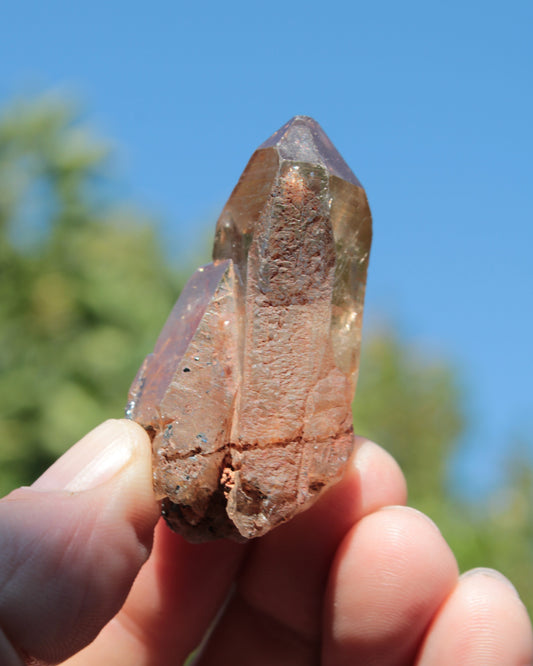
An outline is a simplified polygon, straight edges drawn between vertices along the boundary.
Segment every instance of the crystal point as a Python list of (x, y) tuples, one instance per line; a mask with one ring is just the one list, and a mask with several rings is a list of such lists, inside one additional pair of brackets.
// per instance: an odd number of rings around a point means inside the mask
[(194, 542), (227, 536), (241, 541), (261, 535), (311, 504), (321, 491), (340, 477), (353, 447), (351, 405), (356, 383), (367, 267), (371, 240), (371, 217), (363, 188), (318, 124), (310, 118), (297, 115), (255, 151), (223, 210), (217, 224), (212, 264), (197, 270), (185, 288), (159, 337), (153, 354), (148, 356), (131, 388), (127, 414), (143, 425), (153, 435), (154, 485), (169, 525)]
[(325, 167), (331, 174), (341, 178), (359, 187), (362, 187), (358, 180), (318, 123), (308, 116), (295, 116), (260, 146), (258, 150), (275, 147), (282, 159), (313, 164), (319, 164)]

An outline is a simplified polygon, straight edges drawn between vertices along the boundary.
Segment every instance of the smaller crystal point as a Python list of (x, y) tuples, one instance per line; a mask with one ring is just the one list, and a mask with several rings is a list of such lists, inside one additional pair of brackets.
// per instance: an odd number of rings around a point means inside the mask
[(371, 238), (371, 216), (362, 186), (319, 126), (313, 119), (297, 115), (255, 151), (217, 222), (213, 255), (215, 262), (198, 270), (188, 283), (160, 335), (153, 355), (148, 356), (131, 388), (127, 414), (146, 427), (153, 437), (154, 485), (169, 525), (194, 542), (224, 537), (242, 540), (258, 537), (310, 505), (322, 490), (338, 479), (354, 446), (351, 407), (357, 376), (365, 285)]

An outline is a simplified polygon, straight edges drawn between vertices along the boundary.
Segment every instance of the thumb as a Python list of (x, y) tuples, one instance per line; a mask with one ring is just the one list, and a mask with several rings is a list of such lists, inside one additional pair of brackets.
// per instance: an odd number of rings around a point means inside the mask
[(152, 490), (149, 438), (144, 430), (132, 421), (110, 420), (93, 430), (69, 450), (30, 487), (17, 489), (0, 502), (0, 627), (3, 633), (0, 637), (0, 664), (22, 664), (19, 654), (39, 662), (54, 663), (62, 661), (91, 642), (102, 628), (120, 609), (139, 570), (150, 551), (153, 531), (159, 512)]

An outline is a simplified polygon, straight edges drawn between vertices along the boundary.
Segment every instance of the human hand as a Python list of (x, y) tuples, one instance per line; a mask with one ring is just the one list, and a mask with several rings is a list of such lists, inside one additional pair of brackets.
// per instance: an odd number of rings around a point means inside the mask
[(395, 461), (375, 444), (361, 440), (345, 477), (309, 510), (260, 539), (245, 545), (224, 541), (191, 546), (158, 521), (159, 510), (152, 494), (149, 439), (143, 429), (130, 421), (109, 421), (96, 428), (61, 458), (30, 488), (20, 488), (0, 501), (0, 663), (5, 666), (66, 661), (65, 666), (118, 665), (161, 666), (181, 664), (200, 641), (228, 594), (226, 607), (196, 663), (203, 665), (232, 663), (247, 666), (324, 664), (329, 665), (359, 664), (436, 666), (453, 664), (498, 665), (530, 664), (533, 659), (533, 638), (527, 613), (510, 583), (494, 571), (477, 570), (459, 577), (455, 558), (433, 522), (415, 510), (404, 507), (406, 492), (404, 479)]

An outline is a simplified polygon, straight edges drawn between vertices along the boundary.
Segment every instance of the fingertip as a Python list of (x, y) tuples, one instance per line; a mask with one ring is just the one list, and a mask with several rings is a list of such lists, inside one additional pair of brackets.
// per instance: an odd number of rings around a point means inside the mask
[(410, 663), (429, 622), (457, 581), (458, 575), (455, 558), (436, 526), (420, 512), (406, 507), (395, 506), (384, 508), (365, 517), (349, 531), (338, 550), (331, 572), (326, 595), (326, 608), (324, 624), (324, 663), (378, 663), (383, 664)]
[(32, 490), (49, 491), (67, 490), (71, 492), (77, 492), (91, 489), (109, 480), (133, 460), (144, 469), (145, 474), (150, 475), (150, 441), (147, 434), (141, 426), (125, 419), (109, 419), (96, 427), (71, 447), (32, 484)]
[(124, 467), (116, 484), (116, 492), (120, 492), (124, 511), (124, 519), (138, 527), (147, 529), (149, 538), (151, 543), (154, 528), (160, 516), (160, 505), (157, 501), (153, 489), (152, 458), (151, 443), (147, 433), (140, 425), (130, 420), (123, 419), (114, 421), (113, 426), (121, 441), (128, 441), (131, 448), (131, 458), (128, 465)]
[(494, 568), (484, 567), (477, 567), (464, 572), (459, 578), (459, 582), (469, 579), (473, 577), (480, 580), (484, 577), (488, 577), (490, 579), (496, 580), (508, 586), (509, 590), (513, 592), (516, 597), (521, 601), (518, 591), (511, 581), (502, 573)]
[(137, 454), (147, 458), (151, 458), (151, 442), (147, 432), (142, 426), (133, 420), (132, 419), (110, 419), (102, 424), (108, 426), (111, 432), (115, 434), (117, 438), (129, 438), (132, 447)]
[(420, 652), (417, 666), (445, 666), (454, 663), (470, 666), (476, 666), (481, 663), (485, 666), (520, 666), (533, 663), (533, 635), (530, 620), (526, 609), (512, 583), (497, 570), (480, 568), (466, 572), (461, 576), (455, 588), (441, 608), (432, 623)]
[(160, 512), (152, 490), (149, 438), (139, 425), (123, 420), (111, 420), (96, 428), (68, 451), (30, 488), (18, 489), (0, 502), (0, 531), (3, 547), (0, 557), (0, 584), (3, 592), (0, 602), (0, 622), (17, 647), (32, 656), (47, 661), (60, 661), (87, 644), (121, 607), (140, 568), (150, 553), (154, 528)]
[(360, 494), (360, 501), (363, 514), (371, 513), (378, 508), (390, 505), (404, 505), (407, 500), (407, 484), (402, 470), (392, 455), (380, 446), (370, 440), (360, 437), (356, 437), (356, 449), (351, 461), (352, 471), (357, 473), (361, 487)]

